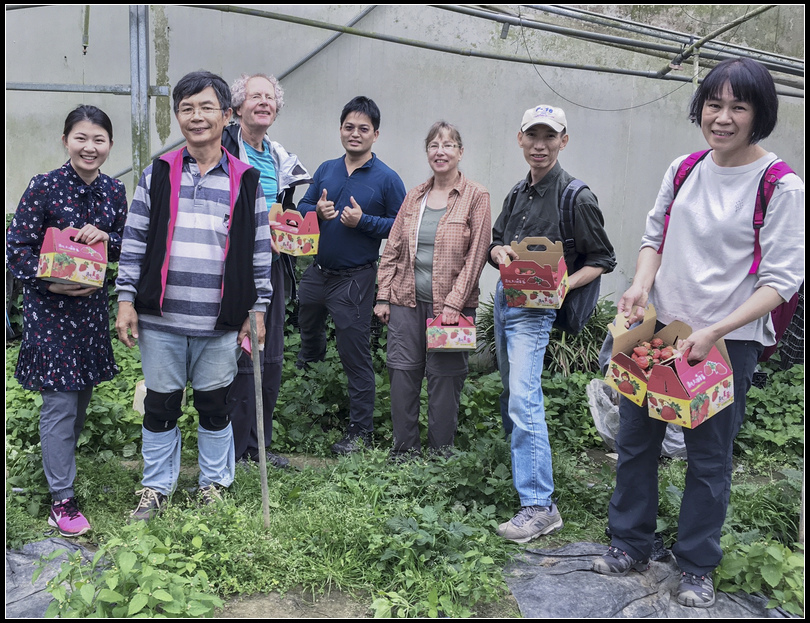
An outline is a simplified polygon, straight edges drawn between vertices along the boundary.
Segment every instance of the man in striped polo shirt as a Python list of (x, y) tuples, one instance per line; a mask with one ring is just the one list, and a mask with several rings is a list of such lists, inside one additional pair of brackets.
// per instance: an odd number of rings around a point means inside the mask
[(185, 75), (173, 89), (174, 112), (188, 146), (160, 157), (145, 169), (137, 187), (126, 223), (117, 281), (118, 313), (116, 324), (119, 339), (129, 347), (139, 344), (147, 393), (144, 402), (143, 445), (144, 470), (140, 500), (131, 520), (151, 520), (174, 490), (179, 476), (181, 437), (177, 423), (187, 382), (191, 383), (195, 408), (198, 412), (199, 488), (203, 503), (219, 498), (219, 490), (230, 485), (234, 478), (235, 458), (227, 395), (236, 373), (240, 343), (250, 339), (249, 310), (256, 309), (258, 342), (264, 344), (264, 313), (272, 295), (270, 276), (272, 258), (267, 210), (258, 171), (222, 149), (220, 136), (232, 113), (230, 88), (220, 77), (203, 70)]

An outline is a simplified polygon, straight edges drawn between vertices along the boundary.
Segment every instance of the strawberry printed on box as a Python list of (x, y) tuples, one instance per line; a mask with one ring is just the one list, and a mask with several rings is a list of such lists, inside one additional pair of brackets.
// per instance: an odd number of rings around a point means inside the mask
[(54, 227), (47, 229), (40, 251), (37, 273), (37, 277), (47, 281), (59, 283), (77, 284), (101, 288), (104, 284), (107, 263), (107, 250), (106, 241), (88, 245), (74, 241), (74, 239), (79, 230), (75, 228), (66, 228), (62, 230)]
[(500, 274), (508, 307), (560, 309), (568, 290), (568, 277), (567, 268), (563, 255), (563, 246), (561, 242), (552, 243), (549, 239), (542, 237), (529, 237), (510, 245), (520, 259), (510, 260), (499, 266)]
[(269, 220), (272, 238), (281, 253), (297, 256), (315, 255), (317, 253), (319, 238), (319, 227), (316, 213), (310, 211), (305, 216), (296, 210), (283, 210), (282, 205), (274, 202), (269, 211)]
[(442, 325), (442, 315), (427, 320), (427, 350), (440, 350), (448, 352), (457, 351), (468, 351), (476, 349), (476, 329), (473, 321), (461, 313), (457, 325)]

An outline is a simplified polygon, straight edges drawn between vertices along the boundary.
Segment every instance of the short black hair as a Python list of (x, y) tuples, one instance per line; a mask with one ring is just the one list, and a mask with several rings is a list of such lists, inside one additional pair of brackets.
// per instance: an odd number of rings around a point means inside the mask
[(229, 87), (225, 81), (219, 76), (207, 71), (201, 70), (189, 73), (182, 77), (175, 86), (172, 93), (174, 111), (176, 115), (179, 111), (179, 106), (181, 101), (196, 94), (201, 92), (207, 88), (212, 87), (216, 93), (219, 105), (222, 110), (223, 116), (231, 106), (231, 92)]
[(113, 132), (112, 123), (108, 115), (100, 109), (91, 105), (79, 105), (69, 113), (65, 120), (63, 134), (67, 138), (75, 125), (83, 121), (88, 121), (103, 128), (108, 134), (110, 142), (113, 140)]
[(689, 119), (697, 125), (701, 125), (702, 112), (706, 100), (718, 97), (725, 84), (730, 84), (734, 97), (753, 106), (754, 112), (754, 121), (749, 144), (754, 144), (769, 136), (776, 126), (778, 111), (778, 98), (772, 76), (763, 64), (747, 58), (737, 58), (723, 61), (713, 68), (699, 86), (692, 99), (689, 111)]
[(341, 126), (349, 114), (353, 113), (364, 114), (370, 118), (374, 131), (378, 131), (380, 124), (380, 112), (378, 107), (372, 99), (364, 96), (357, 96), (348, 102), (344, 107), (341, 114), (340, 121)]

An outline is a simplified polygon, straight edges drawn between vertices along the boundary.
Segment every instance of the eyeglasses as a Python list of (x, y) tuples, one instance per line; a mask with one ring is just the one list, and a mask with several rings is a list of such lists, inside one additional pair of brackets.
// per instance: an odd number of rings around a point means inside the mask
[(458, 147), (458, 144), (454, 143), (444, 143), (440, 145), (437, 143), (430, 143), (427, 148), (428, 153), (433, 153), (437, 152), (440, 148), (444, 151), (449, 151), (454, 149)]
[(252, 94), (247, 98), (251, 101), (257, 103), (265, 100), (269, 102), (275, 102), (276, 100), (275, 96), (273, 95), (260, 94), (256, 93), (257, 94)]
[(179, 117), (190, 118), (199, 112), (204, 117), (213, 117), (223, 109), (207, 106), (199, 108), (189, 106), (187, 107), (181, 107), (178, 112)]

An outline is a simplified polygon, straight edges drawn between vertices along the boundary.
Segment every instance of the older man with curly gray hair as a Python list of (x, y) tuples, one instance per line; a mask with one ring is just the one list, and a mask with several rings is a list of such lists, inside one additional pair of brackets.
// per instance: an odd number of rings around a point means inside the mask
[[(242, 73), (231, 86), (231, 102), (236, 121), (225, 128), (222, 135), (222, 146), (241, 160), (250, 164), (260, 172), (260, 181), (269, 207), (275, 202), (280, 203), (287, 209), (294, 209), (293, 195), (297, 185), (312, 183), (312, 178), (295, 155), (287, 152), (280, 144), (271, 140), (267, 134), (283, 105), (283, 90), (275, 76), (259, 73), (250, 75)], [(258, 355), (263, 358), (262, 373), (262, 389), (264, 414), (265, 448), (269, 449), (272, 438), (272, 418), (281, 382), (285, 313), (285, 274), (294, 285), (294, 273), (290, 255), (279, 255), (275, 249), (271, 275), (274, 293), (266, 315), (266, 348)], [(239, 361), (237, 376), (229, 395), (236, 459), (242, 462), (259, 461), (259, 456), (252, 360), (244, 353)], [(267, 462), (277, 467), (287, 467), (289, 460), (267, 450)]]

